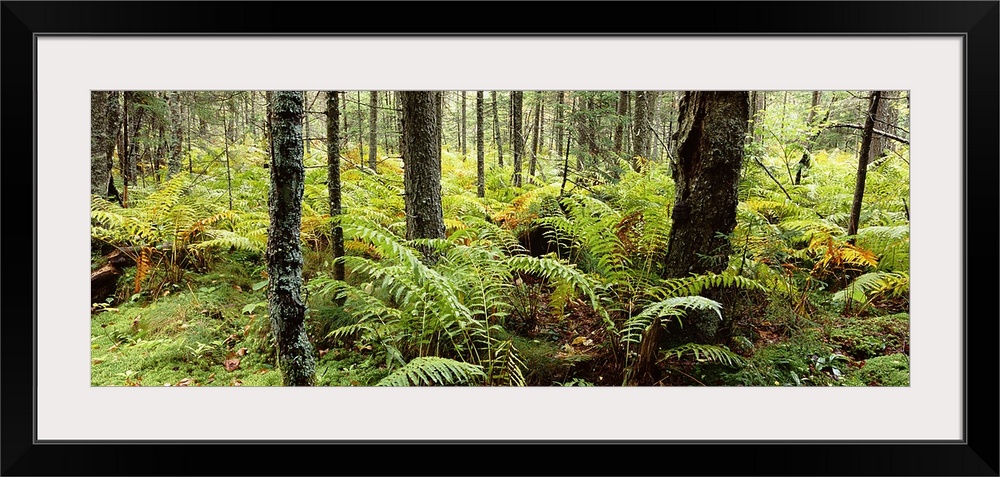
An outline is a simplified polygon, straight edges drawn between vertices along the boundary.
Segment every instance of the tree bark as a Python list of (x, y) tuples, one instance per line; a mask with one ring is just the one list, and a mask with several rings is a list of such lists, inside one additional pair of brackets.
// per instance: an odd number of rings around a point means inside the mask
[(493, 118), (494, 140), (497, 148), (498, 158), (498, 167), (504, 167), (501, 133), (498, 109), (499, 111), (499, 106), (497, 98), (497, 91), (491, 91), (492, 102), (493, 106)]
[(108, 93), (103, 91), (91, 91), (91, 142), (90, 146), (91, 152), (91, 194), (106, 198), (111, 171), (111, 167), (107, 161), (107, 143), (110, 141), (107, 128), (108, 120), (107, 115)]
[(170, 117), (170, 125), (171, 131), (169, 135), (169, 149), (168, 172), (168, 178), (172, 177), (181, 171), (182, 165), (181, 161), (183, 136), (181, 108), (179, 96), (179, 92), (173, 91), (167, 95)]
[(304, 99), (302, 91), (274, 91), (273, 96), (273, 111), (272, 136), (274, 144), (270, 170), (269, 212), (270, 224), (268, 229), (267, 266), (269, 279), (268, 294), (269, 313), (272, 330), (277, 346), (279, 367), (281, 368), (283, 386), (308, 386), (314, 384), (316, 360), (304, 326), (305, 306), (302, 295), (302, 272), (303, 258), (300, 247), (301, 219), (305, 172), (303, 162), (302, 120)]
[(649, 91), (636, 91), (635, 111), (635, 117), (633, 127), (633, 157), (631, 163), (634, 170), (639, 171), (639, 157), (648, 160), (650, 156), (650, 151), (652, 131), (650, 117), (650, 99), (653, 93)]
[(343, 230), (339, 222), (339, 217), (342, 213), (342, 195), (340, 171), (340, 143), (339, 118), (340, 114), (338, 98), (338, 91), (327, 91), (327, 131), (328, 177), (328, 188), (330, 212), (332, 223), (331, 237), (334, 261), (333, 279), (344, 281), (345, 277), (345, 265), (339, 258), (345, 256)]
[[(423, 238), (445, 238), (445, 229), (441, 199), (441, 160), (439, 144), (440, 138), (440, 123), (437, 119), (439, 108), (439, 93), (427, 91), (400, 91), (403, 106), (402, 123), (403, 128), (402, 153), (404, 165), (404, 192), (406, 216), (406, 236), (408, 240)], [(424, 250), (425, 259), (432, 260), (431, 250)]]
[(665, 272), (668, 277), (681, 277), (708, 272), (718, 273), (726, 268), (730, 251), (728, 235), (736, 226), (737, 187), (743, 159), (743, 151), (748, 119), (748, 93), (739, 91), (686, 92), (680, 103), (677, 158), (678, 163), (673, 172), (676, 193)]
[(616, 154), (621, 154), (623, 149), (623, 143), (625, 127), (626, 122), (628, 122), (628, 116), (627, 116), (629, 101), (629, 91), (619, 91), (619, 98), (617, 106), (617, 121), (614, 134), (614, 150)]
[(565, 91), (558, 91), (557, 94), (556, 111), (555, 128), (557, 155), (561, 157), (563, 156), (563, 136), (565, 127), (564, 124), (564, 105)]
[(522, 105), (523, 91), (511, 91), (511, 109), (513, 141), (513, 163), (514, 167), (513, 172), (512, 183), (514, 187), (522, 187), (522, 173), (524, 144), (522, 128)]
[(369, 124), (369, 167), (373, 172), (377, 174), (377, 114), (378, 106), (377, 101), (378, 95), (378, 91), (371, 91), (369, 107), (370, 111)]
[(467, 152), (467, 137), (466, 139), (467, 132), (466, 128), (467, 122), (467, 116), (466, 112), (467, 100), (466, 91), (462, 90), (461, 93), (461, 125), (459, 133), (460, 135), (460, 147), (463, 162), (465, 160)]
[(484, 153), (483, 114), (483, 91), (476, 91), (476, 137), (477, 159), (477, 196), (481, 198), (485, 196), (485, 170)]
[(849, 243), (854, 244), (854, 237), (858, 232), (868, 166), (870, 162), (872, 140), (875, 121), (878, 116), (879, 104), (883, 91), (872, 91), (870, 98), (870, 103), (864, 126), (860, 148), (856, 182), (848, 228)]

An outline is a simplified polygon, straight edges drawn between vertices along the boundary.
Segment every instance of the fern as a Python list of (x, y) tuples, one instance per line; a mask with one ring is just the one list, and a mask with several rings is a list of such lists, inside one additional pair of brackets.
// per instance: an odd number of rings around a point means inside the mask
[(444, 358), (428, 356), (415, 358), (404, 366), (379, 381), (375, 386), (422, 386), (471, 384), (486, 376), (481, 366)]
[(723, 364), (732, 367), (741, 367), (746, 365), (746, 359), (724, 347), (706, 344), (694, 343), (687, 343), (661, 352), (667, 360), (673, 358), (680, 359), (687, 355), (692, 355), (696, 361), (703, 362), (711, 362)]
[[(620, 331), (621, 341), (628, 345), (638, 345), (641, 341), (643, 333), (653, 323), (656, 318), (671, 317), (679, 318), (685, 314), (687, 310), (713, 310), (721, 320), (721, 304), (713, 300), (698, 296), (685, 296), (669, 298), (649, 305), (641, 312), (625, 321)], [(660, 321), (665, 325), (665, 321)]]
[(901, 296), (909, 292), (909, 274), (904, 272), (869, 272), (861, 275), (854, 279), (849, 286), (833, 294), (832, 299), (835, 303), (847, 304), (851, 302), (864, 303), (871, 297), (883, 295)]

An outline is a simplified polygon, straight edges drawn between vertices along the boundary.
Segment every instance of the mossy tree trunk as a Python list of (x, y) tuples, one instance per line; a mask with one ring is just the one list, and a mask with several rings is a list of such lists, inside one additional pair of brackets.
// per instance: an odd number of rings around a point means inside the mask
[(107, 102), (108, 93), (103, 91), (91, 91), (91, 194), (106, 198), (111, 172), (111, 165), (107, 159), (107, 143), (112, 140), (108, 137), (107, 118)]
[[(729, 236), (736, 226), (737, 188), (742, 165), (749, 118), (749, 94), (745, 91), (687, 91), (679, 104), (678, 148), (672, 172), (676, 190), (671, 229), (665, 265), (665, 276), (678, 278), (710, 272), (720, 273), (727, 268), (731, 250)], [(719, 318), (712, 312), (688, 312), (683, 329), (667, 322), (673, 339), (681, 342), (713, 340), (718, 332)], [(659, 330), (655, 323), (642, 339), (647, 342), (636, 362), (636, 378), (646, 385), (656, 381), (659, 376), (655, 365), (659, 350)]]
[(271, 158), (271, 176), (268, 205), (270, 222), (267, 247), (267, 268), (269, 277), (268, 298), (270, 321), (278, 352), (278, 363), (281, 370), (283, 386), (310, 386), (315, 380), (315, 357), (304, 327), (305, 305), (302, 295), (302, 272), (303, 258), (300, 246), (301, 220), (305, 173), (303, 158), (302, 118), (304, 100), (302, 91), (275, 91), (272, 96), (273, 104), (272, 137), (274, 147)]
[[(439, 142), (441, 124), (438, 120), (438, 93), (427, 91), (400, 91), (403, 106), (402, 123), (402, 156), (404, 164), (404, 188), (406, 219), (406, 236), (408, 240), (423, 238), (445, 238), (445, 232), (441, 194), (441, 164)], [(430, 250), (424, 250), (425, 257), (431, 258)]]
[(169, 114), (170, 133), (168, 136), (169, 143), (168, 178), (173, 176), (180, 172), (182, 165), (181, 161), (183, 136), (181, 108), (180, 100), (178, 91), (170, 91), (167, 96), (167, 100), (169, 108)]
[(493, 123), (494, 141), (497, 147), (498, 161), (498, 167), (504, 167), (501, 131), (499, 119), (499, 104), (497, 98), (497, 91), (492, 91), (491, 95), (493, 107)]

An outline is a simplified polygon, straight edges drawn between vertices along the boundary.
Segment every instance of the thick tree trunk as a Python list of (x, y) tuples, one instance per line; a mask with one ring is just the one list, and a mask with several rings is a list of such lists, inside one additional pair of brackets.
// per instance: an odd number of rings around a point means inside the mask
[(91, 194), (106, 198), (111, 169), (107, 161), (107, 144), (110, 140), (108, 136), (107, 125), (107, 99), (108, 93), (103, 91), (91, 91), (91, 143), (90, 147), (91, 153)]
[(345, 256), (343, 230), (339, 223), (339, 217), (342, 213), (342, 196), (340, 170), (339, 104), (338, 99), (338, 92), (330, 90), (327, 94), (327, 130), (328, 176), (328, 186), (330, 213), (333, 223), (331, 234), (334, 262), (333, 278), (339, 280), (345, 280), (345, 267), (343, 262), (336, 259)]
[[(737, 191), (742, 164), (749, 117), (749, 96), (747, 91), (697, 91), (686, 93), (679, 104), (677, 160), (672, 172), (675, 184), (675, 202), (672, 213), (672, 223), (664, 273), (668, 277), (685, 277), (709, 272), (720, 273), (727, 268), (731, 249), (729, 237), (736, 225)], [(720, 322), (717, 316), (710, 312), (688, 312), (683, 329), (675, 323), (666, 323), (671, 331), (671, 338), (682, 343), (687, 341), (712, 342), (718, 339)], [(640, 369), (647, 369), (658, 354), (653, 353), (641, 355), (637, 363)], [(710, 289), (704, 296), (718, 299)], [(653, 350), (660, 349), (657, 342)]]
[(484, 120), (483, 115), (483, 91), (476, 91), (476, 137), (477, 159), (477, 197), (485, 197), (485, 180), (484, 141), (483, 124)]
[(513, 163), (514, 167), (513, 172), (512, 183), (514, 187), (522, 187), (522, 173), (524, 144), (522, 128), (522, 105), (523, 91), (511, 91), (511, 110), (513, 141)]
[(883, 91), (871, 91), (870, 103), (864, 126), (860, 148), (856, 182), (851, 211), (849, 219), (847, 232), (850, 243), (854, 244), (854, 237), (858, 232), (868, 165), (871, 161), (872, 150), (871, 146), (875, 121), (878, 116), (879, 104)]
[(283, 386), (308, 386), (315, 382), (315, 356), (304, 327), (305, 309), (302, 293), (302, 270), (303, 258), (300, 247), (301, 219), (305, 172), (303, 162), (302, 116), (304, 99), (302, 91), (274, 91), (273, 96), (273, 112), (272, 135), (274, 146), (270, 167), (271, 181), (269, 196), (269, 210), (270, 224), (268, 229), (267, 266), (269, 279), (268, 298), (270, 321), (278, 352), (278, 362), (281, 369)]
[[(437, 119), (439, 93), (427, 91), (400, 91), (403, 106), (402, 123), (403, 129), (402, 154), (404, 165), (404, 189), (406, 217), (406, 238), (409, 240), (421, 238), (445, 238), (445, 229), (441, 199), (441, 164), (439, 143), (440, 133), (440, 124)], [(430, 250), (424, 250), (425, 256), (431, 260)]]

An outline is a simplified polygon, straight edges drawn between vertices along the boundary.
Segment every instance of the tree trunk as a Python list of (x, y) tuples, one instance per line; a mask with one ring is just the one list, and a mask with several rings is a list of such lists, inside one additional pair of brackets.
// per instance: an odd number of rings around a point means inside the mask
[(467, 100), (466, 91), (461, 91), (461, 125), (459, 133), (460, 135), (460, 147), (463, 162), (465, 160), (467, 152), (467, 141), (466, 137), (467, 133), (466, 126), (467, 128), (467, 117), (466, 112)]
[(497, 99), (497, 92), (492, 90), (491, 94), (493, 107), (493, 118), (494, 140), (497, 148), (498, 158), (498, 166), (502, 168), (504, 166), (502, 145), (500, 124), (499, 121), (499, 112), (498, 114), (499, 107)]
[(274, 91), (273, 96), (273, 111), (272, 136), (274, 144), (270, 170), (269, 212), (270, 220), (267, 248), (267, 269), (269, 278), (268, 295), (269, 313), (272, 330), (277, 346), (279, 367), (282, 373), (282, 383), (286, 386), (308, 386), (314, 384), (316, 360), (304, 326), (305, 308), (302, 293), (302, 272), (303, 258), (300, 248), (301, 218), (305, 173), (303, 162), (302, 120), (304, 99), (302, 91)]
[(340, 163), (339, 110), (338, 95), (336, 91), (328, 91), (327, 96), (327, 130), (328, 176), (328, 186), (330, 214), (333, 223), (331, 234), (334, 262), (333, 279), (344, 281), (345, 277), (345, 265), (339, 258), (345, 256), (343, 230), (339, 223), (339, 217), (342, 213), (342, 197), (340, 171)]
[(565, 91), (558, 91), (557, 96), (556, 111), (555, 128), (557, 155), (561, 157), (563, 156), (563, 136), (565, 127), (564, 126), (564, 107)]
[(483, 114), (483, 91), (476, 91), (476, 136), (477, 158), (477, 196), (481, 198), (485, 196), (485, 170), (484, 153)]
[[(445, 238), (445, 229), (441, 196), (440, 122), (436, 119), (439, 109), (439, 93), (427, 91), (400, 91), (403, 106), (402, 123), (403, 130), (402, 153), (404, 165), (404, 190), (406, 217), (406, 236), (408, 240), (423, 238)], [(429, 260), (433, 260), (430, 249), (424, 249), (424, 255)]]
[[(675, 185), (675, 202), (672, 213), (672, 223), (665, 265), (665, 276), (678, 278), (707, 273), (720, 273), (727, 268), (731, 250), (729, 235), (736, 226), (737, 189), (743, 157), (749, 117), (749, 96), (747, 91), (687, 91), (679, 104), (677, 163), (672, 172)], [(686, 315), (683, 329), (674, 322), (665, 324), (671, 328), (671, 338), (680, 341), (712, 342), (717, 339), (720, 322), (715, 313), (691, 311)], [(658, 356), (659, 342), (651, 341), (636, 361), (637, 371), (648, 371)], [(648, 330), (644, 338), (657, 339), (658, 330)], [(711, 290), (702, 295), (713, 298)]]
[[(878, 129), (893, 135), (897, 133), (896, 128), (898, 120), (898, 113), (896, 108), (892, 106), (892, 99), (902, 97), (903, 91), (886, 91), (881, 94), (880, 99), (881, 103), (878, 110), (878, 115), (875, 120), (874, 129)], [(876, 134), (872, 138), (871, 152), (869, 155), (869, 164), (873, 163), (885, 156), (887, 151), (893, 151), (894, 142), (885, 136)]]
[(377, 112), (378, 106), (377, 101), (378, 95), (378, 91), (370, 91), (370, 107), (369, 130), (369, 168), (377, 174)]
[(514, 167), (513, 172), (512, 183), (514, 187), (522, 187), (522, 170), (524, 143), (522, 129), (522, 105), (523, 91), (511, 91), (511, 110), (513, 141), (513, 161)]
[(531, 157), (529, 167), (529, 180), (533, 181), (536, 172), (537, 164), (537, 157), (539, 150), (539, 140), (541, 116), (541, 108), (542, 104), (541, 99), (541, 91), (537, 91), (536, 103), (535, 107), (533, 124), (532, 129), (532, 136)]
[(111, 140), (108, 135), (107, 98), (109, 93), (102, 91), (91, 91), (91, 174), (91, 194), (106, 198), (111, 169), (107, 159), (107, 143)]
[(635, 117), (633, 127), (633, 159), (631, 163), (634, 170), (639, 171), (639, 158), (648, 160), (650, 156), (650, 150), (652, 131), (650, 117), (650, 99), (653, 92), (645, 91), (636, 91), (635, 111)]
[(849, 243), (854, 243), (854, 237), (858, 232), (868, 166), (872, 150), (871, 146), (875, 121), (878, 116), (879, 104), (883, 91), (872, 91), (870, 98), (870, 103), (864, 126), (860, 147), (855, 189), (847, 233), (849, 237)]
[(182, 121), (179, 92), (173, 91), (168, 94), (168, 102), (170, 114), (170, 124), (171, 132), (169, 135), (169, 141), (168, 178), (172, 177), (181, 171), (182, 165), (181, 161), (183, 137)]
[(629, 91), (619, 91), (619, 98), (617, 106), (617, 119), (614, 135), (614, 149), (615, 153), (620, 155), (622, 152), (625, 127), (628, 118), (627, 114), (629, 102)]

